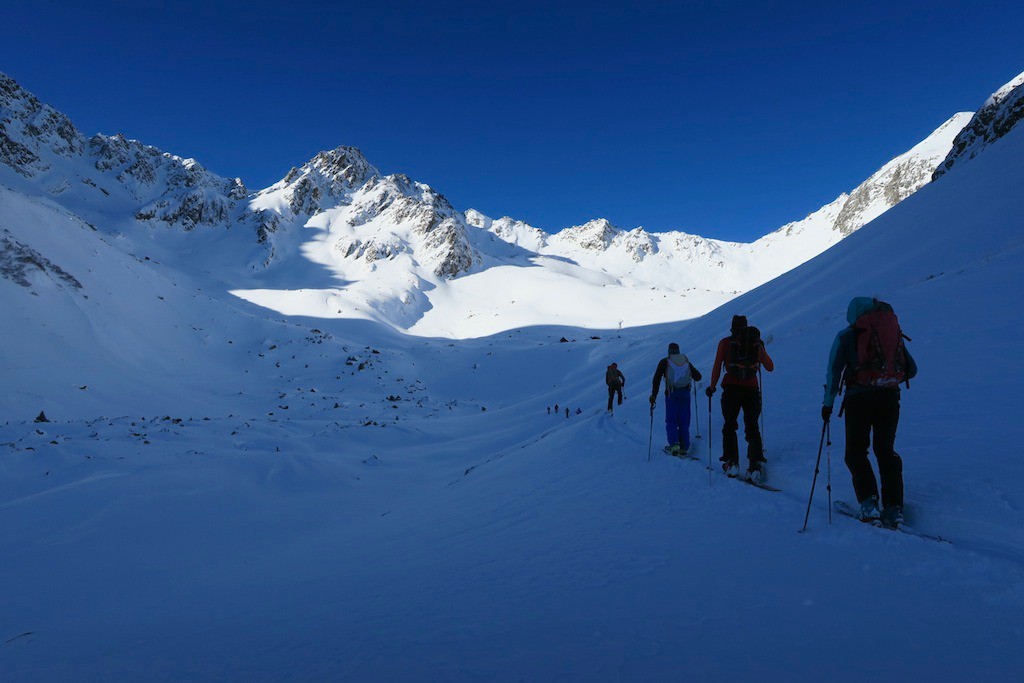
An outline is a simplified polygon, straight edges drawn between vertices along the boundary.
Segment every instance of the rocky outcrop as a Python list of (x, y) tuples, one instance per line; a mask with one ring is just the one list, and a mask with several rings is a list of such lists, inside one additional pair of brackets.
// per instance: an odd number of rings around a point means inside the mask
[(39, 273), (47, 276), (58, 285), (79, 289), (83, 287), (77, 279), (34, 249), (15, 239), (7, 229), (1, 229), (0, 234), (0, 276), (32, 291), (32, 278)]
[(561, 242), (574, 244), (582, 249), (590, 251), (599, 251), (606, 250), (621, 231), (604, 218), (590, 221), (582, 225), (567, 228), (557, 233), (554, 237)]
[[(136, 204), (129, 217), (139, 221), (188, 231), (200, 227), (228, 227), (244, 216), (247, 191), (240, 179), (227, 179), (210, 172), (195, 160), (182, 158), (121, 135), (95, 135), (87, 140), (66, 116), (40, 101), (6, 75), (0, 73), (0, 162), (29, 180), (47, 175), (42, 190), (52, 196), (87, 192), (91, 201), (102, 201), (113, 194), (121, 195)], [(123, 212), (123, 203), (116, 204)]]
[[(373, 221), (381, 221), (400, 230), (408, 230), (418, 244), (411, 248), (419, 262), (440, 277), (452, 278), (470, 270), (478, 259), (469, 241), (466, 222), (462, 214), (454, 209), (445, 197), (425, 184), (414, 182), (402, 173), (383, 177), (373, 177), (359, 192), (352, 203), (353, 225), (360, 225)], [(373, 249), (367, 250), (364, 245), (362, 252), (377, 259), (382, 253), (389, 256), (404, 250), (397, 249), (391, 240), (378, 240)]]
[(972, 119), (957, 136), (947, 157), (934, 171), (933, 178), (937, 179), (954, 167), (973, 158), (1012, 130), (1024, 117), (1024, 72), (994, 93), (974, 115)]
[(640, 226), (621, 235), (621, 243), (622, 247), (633, 260), (638, 263), (649, 255), (654, 254), (657, 250), (652, 236)]
[(311, 216), (318, 212), (335, 206), (348, 204), (352, 193), (374, 178), (379, 177), (379, 173), (356, 147), (340, 146), (331, 150), (322, 151), (300, 167), (293, 167), (282, 180), (256, 194), (254, 204), (260, 206), (275, 206), (280, 210), (286, 210), (296, 217)]
[(84, 137), (66, 116), (40, 101), (5, 74), (0, 73), (0, 162), (10, 167), (25, 178), (32, 178), (50, 169), (51, 164), (46, 157), (55, 156), (70, 158), (81, 154), (85, 145)]

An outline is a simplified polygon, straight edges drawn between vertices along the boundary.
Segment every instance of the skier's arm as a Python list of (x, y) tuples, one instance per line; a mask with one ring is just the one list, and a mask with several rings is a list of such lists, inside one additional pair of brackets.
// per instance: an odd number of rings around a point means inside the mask
[(702, 377), (701, 373), (700, 373), (691, 362), (690, 366), (690, 370), (691, 378), (696, 381), (701, 381)]
[(845, 365), (845, 361), (841, 349), (845, 332), (845, 330), (837, 335), (831, 349), (828, 362), (823, 406), (831, 409), (834, 404), (835, 398), (838, 394), (840, 382)]
[(618, 371), (618, 376), (623, 387), (625, 386), (626, 382), (624, 375), (621, 371)]
[(662, 376), (664, 375), (667, 369), (667, 359), (662, 359), (657, 367), (652, 383), (652, 389), (651, 396), (656, 397), (658, 393)]
[(725, 361), (726, 351), (728, 342), (727, 338), (720, 341), (718, 346), (710, 380), (709, 389), (714, 389), (717, 385), (719, 378), (721, 369)]
[(763, 343), (759, 347), (759, 361), (764, 368), (769, 372), (772, 372), (774, 369), (774, 364), (772, 360), (765, 350)]

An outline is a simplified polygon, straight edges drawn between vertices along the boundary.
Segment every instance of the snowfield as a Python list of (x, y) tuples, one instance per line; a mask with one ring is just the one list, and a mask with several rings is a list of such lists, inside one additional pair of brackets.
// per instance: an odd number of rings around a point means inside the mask
[[(558, 262), (534, 288), (495, 262), (437, 293), (422, 270), (405, 271), (436, 298), (410, 300), (414, 335), (394, 329), (402, 311), (363, 306), (363, 319), (316, 313), (342, 303), (325, 292), (350, 286), (370, 298), (373, 286), (345, 284), (317, 258), (316, 229), (276, 238), (277, 255), (307, 248), (305, 271), (254, 268), (231, 292), (223, 284), (225, 259), (260, 260), (238, 229), (140, 233), (127, 225), (101, 224), (13, 181), (0, 189), (0, 271), (0, 310), (4, 328), (0, 448), (0, 677), (4, 680), (756, 680), (775, 681), (1020, 680), (1024, 667), (1017, 653), (1024, 629), (1024, 459), (1019, 457), (1024, 240), (1017, 199), (1024, 174), (1024, 129), (1019, 126), (823, 253), (700, 317), (619, 329), (638, 301), (612, 294), (593, 300), (574, 264)], [(852, 296), (875, 295), (894, 305), (921, 371), (903, 397), (897, 448), (903, 459), (909, 524), (951, 540), (940, 543), (828, 516), (828, 480), (833, 499), (852, 501), (840, 420), (833, 423), (806, 534), (802, 527), (822, 425), (819, 412), (828, 350)], [(726, 479), (716, 468), (722, 418), (699, 389), (693, 433), (698, 462), (663, 456), (662, 404), (649, 415), (649, 381), (669, 342), (675, 341), (705, 375), (733, 313), (760, 327), (777, 370), (764, 376), (766, 454), (776, 494)], [(605, 413), (604, 368), (614, 360), (626, 376), (626, 402), (611, 415)], [(483, 288), (501, 294), (502, 332), (467, 315), (487, 317)], [(667, 306), (719, 304), (708, 293), (660, 292)], [(599, 304), (610, 324), (587, 324)]]

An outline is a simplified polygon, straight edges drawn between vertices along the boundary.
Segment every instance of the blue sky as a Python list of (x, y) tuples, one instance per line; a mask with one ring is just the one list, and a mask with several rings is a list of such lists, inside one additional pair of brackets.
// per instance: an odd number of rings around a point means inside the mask
[(120, 132), (176, 154), (195, 157), (216, 173), (242, 177), (251, 190), (267, 186), (323, 148), (357, 145), (382, 172), (403, 172), (440, 190), (460, 209), (475, 208), (495, 217), (508, 214), (550, 231), (602, 216), (625, 228), (682, 229), (724, 239), (748, 240), (808, 213), (866, 178), (884, 162), (909, 148), (956, 111), (976, 109), (992, 91), (1024, 69), (1015, 35), (1024, 22), (1024, 2), (891, 2), (538, 3), (526, 2), (277, 2), (267, 2), (44, 2), (8, 4), (0, 30), (0, 69), (71, 117), (86, 134)]

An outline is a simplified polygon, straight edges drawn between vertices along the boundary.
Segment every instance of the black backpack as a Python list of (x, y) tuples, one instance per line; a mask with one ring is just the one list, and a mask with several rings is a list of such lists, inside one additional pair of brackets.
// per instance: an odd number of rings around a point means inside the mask
[(760, 365), (759, 357), (762, 344), (759, 328), (748, 326), (737, 331), (729, 340), (729, 351), (726, 363), (726, 372), (741, 380), (751, 379), (756, 376)]

